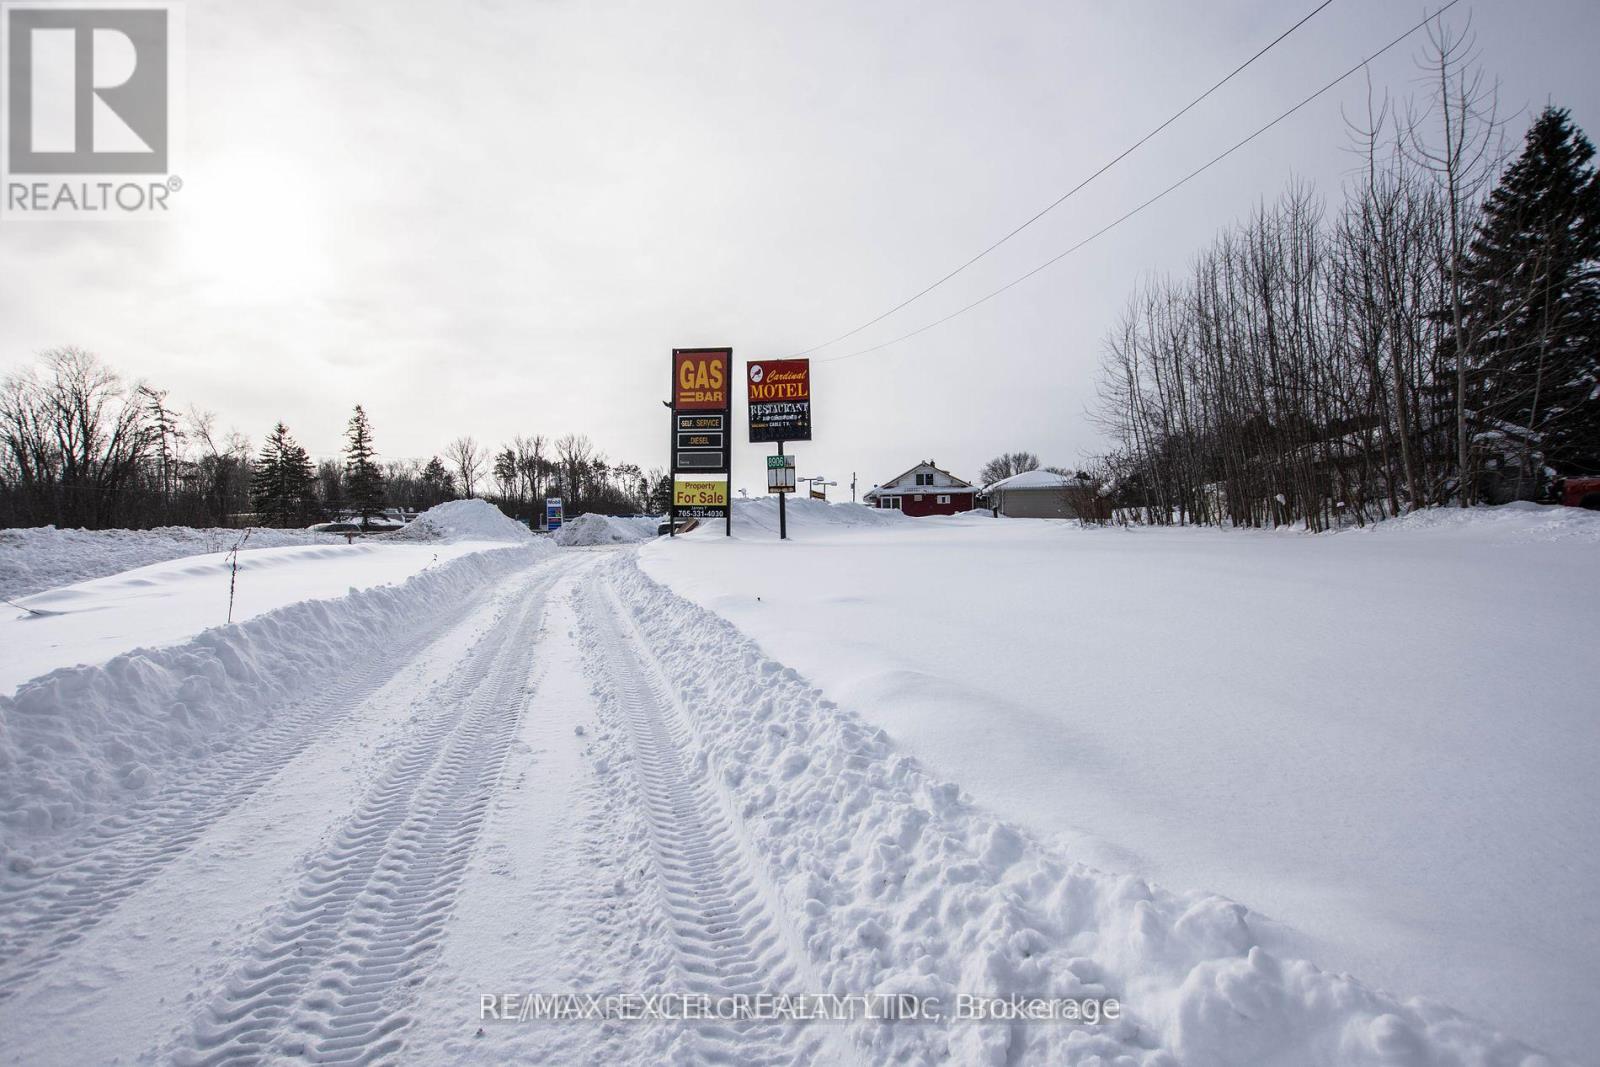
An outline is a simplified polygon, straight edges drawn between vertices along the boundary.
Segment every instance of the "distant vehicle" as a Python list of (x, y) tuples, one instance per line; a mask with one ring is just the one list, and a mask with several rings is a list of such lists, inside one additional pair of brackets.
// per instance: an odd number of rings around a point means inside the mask
[(361, 526), (356, 523), (337, 521), (339, 522), (326, 522), (314, 524), (307, 528), (309, 532), (341, 534), (363, 533)]
[(1600, 511), (1600, 476), (1585, 476), (1583, 477), (1569, 477), (1559, 480), (1557, 484), (1557, 499), (1562, 505)]

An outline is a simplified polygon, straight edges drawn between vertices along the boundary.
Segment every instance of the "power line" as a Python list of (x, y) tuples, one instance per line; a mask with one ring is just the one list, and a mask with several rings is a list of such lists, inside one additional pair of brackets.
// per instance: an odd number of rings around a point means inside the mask
[(1149, 207), (1222, 161), (1332, 89), (1462, 1), (1450, 1), (1387, 44), (1227, 149), (1137, 206), (1062, 252), (1008, 283), (948, 315), (886, 342), (839, 356), (819, 358), (819, 362), (834, 362), (875, 352), (916, 336), (952, 320), (998, 296), (1070, 255)]
[(1042, 218), (1171, 125), (1293, 33), (1334, 1), (1323, 0), (1320, 4), (1250, 57), (1182, 108), (1031, 217), (971, 258), (925, 288), (874, 318), (832, 339), (791, 354), (788, 358), (803, 356), (842, 341), (880, 322), (930, 293), (981, 260)]

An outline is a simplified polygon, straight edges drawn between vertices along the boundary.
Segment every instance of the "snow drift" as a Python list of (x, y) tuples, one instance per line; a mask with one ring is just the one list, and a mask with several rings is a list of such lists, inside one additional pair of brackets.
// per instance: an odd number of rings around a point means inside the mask
[(334, 684), (351, 658), (431, 630), (440, 615), (469, 605), (487, 585), (555, 550), (545, 544), (471, 553), (425, 570), (401, 584), (354, 591), (339, 599), (299, 602), (243, 622), (209, 629), (177, 646), (129, 651), (101, 665), (62, 668), (21, 685), (12, 697), (0, 696), (0, 871), (26, 868), (27, 856), (82, 821), (117, 809), (168, 780), (226, 751), (235, 740), (269, 724), (273, 713), (289, 702), (307, 699)]
[(564, 547), (583, 547), (643, 542), (656, 536), (660, 520), (648, 517), (630, 517), (584, 514), (564, 523), (553, 536), (556, 543)]
[(1269, 925), (1241, 905), (1210, 893), (1173, 893), (1139, 878), (1102, 873), (1043, 845), (1025, 831), (977, 810), (955, 785), (935, 779), (876, 730), (841, 708), (726, 622), (650, 580), (631, 559), (618, 562), (614, 578), (642, 639), (667, 676), (694, 734), (689, 743), (724, 788), (763, 871), (826, 989), (839, 993), (914, 993), (954, 1005), (957, 995), (1118, 998), (1124, 1018), (1097, 1027), (936, 1022), (863, 1026), (855, 1032), (876, 1062), (1115, 1062), (1157, 1067), (1260, 1064), (1546, 1064), (1536, 1051), (1430, 1001), (1402, 1001), (1273, 950)]

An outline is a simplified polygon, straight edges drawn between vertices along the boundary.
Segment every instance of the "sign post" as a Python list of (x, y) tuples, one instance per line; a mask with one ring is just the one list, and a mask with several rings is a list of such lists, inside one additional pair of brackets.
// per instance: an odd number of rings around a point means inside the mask
[[(794, 490), (793, 457), (785, 457), (784, 446), (787, 441), (809, 441), (811, 437), (811, 403), (808, 359), (750, 361), (747, 367), (747, 388), (749, 439), (751, 443), (777, 443), (777, 457), (769, 456), (769, 491), (779, 493), (779, 539), (786, 539), (786, 495)], [(773, 469), (786, 473), (775, 489), (771, 475)]]
[(550, 532), (555, 532), (561, 528), (563, 521), (563, 503), (561, 498), (551, 497), (546, 499), (546, 529)]
[(668, 515), (669, 535), (674, 537), (679, 516), (701, 519), (724, 517), (726, 535), (731, 537), (731, 508), (729, 498), (731, 475), (730, 421), (731, 413), (731, 348), (672, 349), (672, 408), (671, 474), (674, 489)]
[(786, 495), (796, 490), (795, 457), (783, 454), (783, 445), (780, 441), (778, 454), (766, 456), (768, 492), (778, 494), (779, 504), (779, 521), (780, 539), (786, 539)]

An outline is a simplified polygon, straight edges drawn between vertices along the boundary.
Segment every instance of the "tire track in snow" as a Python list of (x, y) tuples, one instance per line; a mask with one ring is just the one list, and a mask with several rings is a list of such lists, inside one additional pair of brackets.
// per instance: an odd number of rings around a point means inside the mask
[(384, 648), (366, 662), (349, 666), (332, 687), (308, 699), (294, 701), (262, 717), (263, 727), (235, 740), (225, 754), (119, 814), (95, 824), (57, 856), (5, 878), (11, 884), (0, 890), (0, 914), (7, 916), (0, 928), (0, 1003), (12, 997), (140, 887), (184, 853), (214, 824), (240, 806), (318, 739), (343, 722), (442, 635), (461, 623), (479, 605), (469, 597), (442, 618), (432, 618), (398, 643)]
[[(656, 870), (687, 992), (717, 996), (798, 993), (806, 970), (790, 951), (786, 931), (769, 906), (761, 881), (742, 856), (738, 828), (725, 809), (703, 765), (693, 761), (690, 731), (642, 640), (606, 581), (594, 581), (586, 593), (586, 612), (597, 640), (597, 661), (632, 738), (638, 781), (651, 834)], [(843, 1027), (748, 1020), (698, 1023), (693, 1030), (703, 1062), (747, 1065), (853, 1061)]]
[(532, 575), (510, 614), (453, 673), (446, 690), (459, 695), (407, 741), (407, 750), (389, 767), (248, 948), (246, 961), (230, 976), (170, 1057), (183, 1064), (256, 1063), (303, 1055), (317, 1062), (362, 1063), (394, 1058), (402, 1047), (412, 990), (437, 946), (529, 696), (530, 656), (541, 625), (546, 594), (565, 569), (551, 565)]

